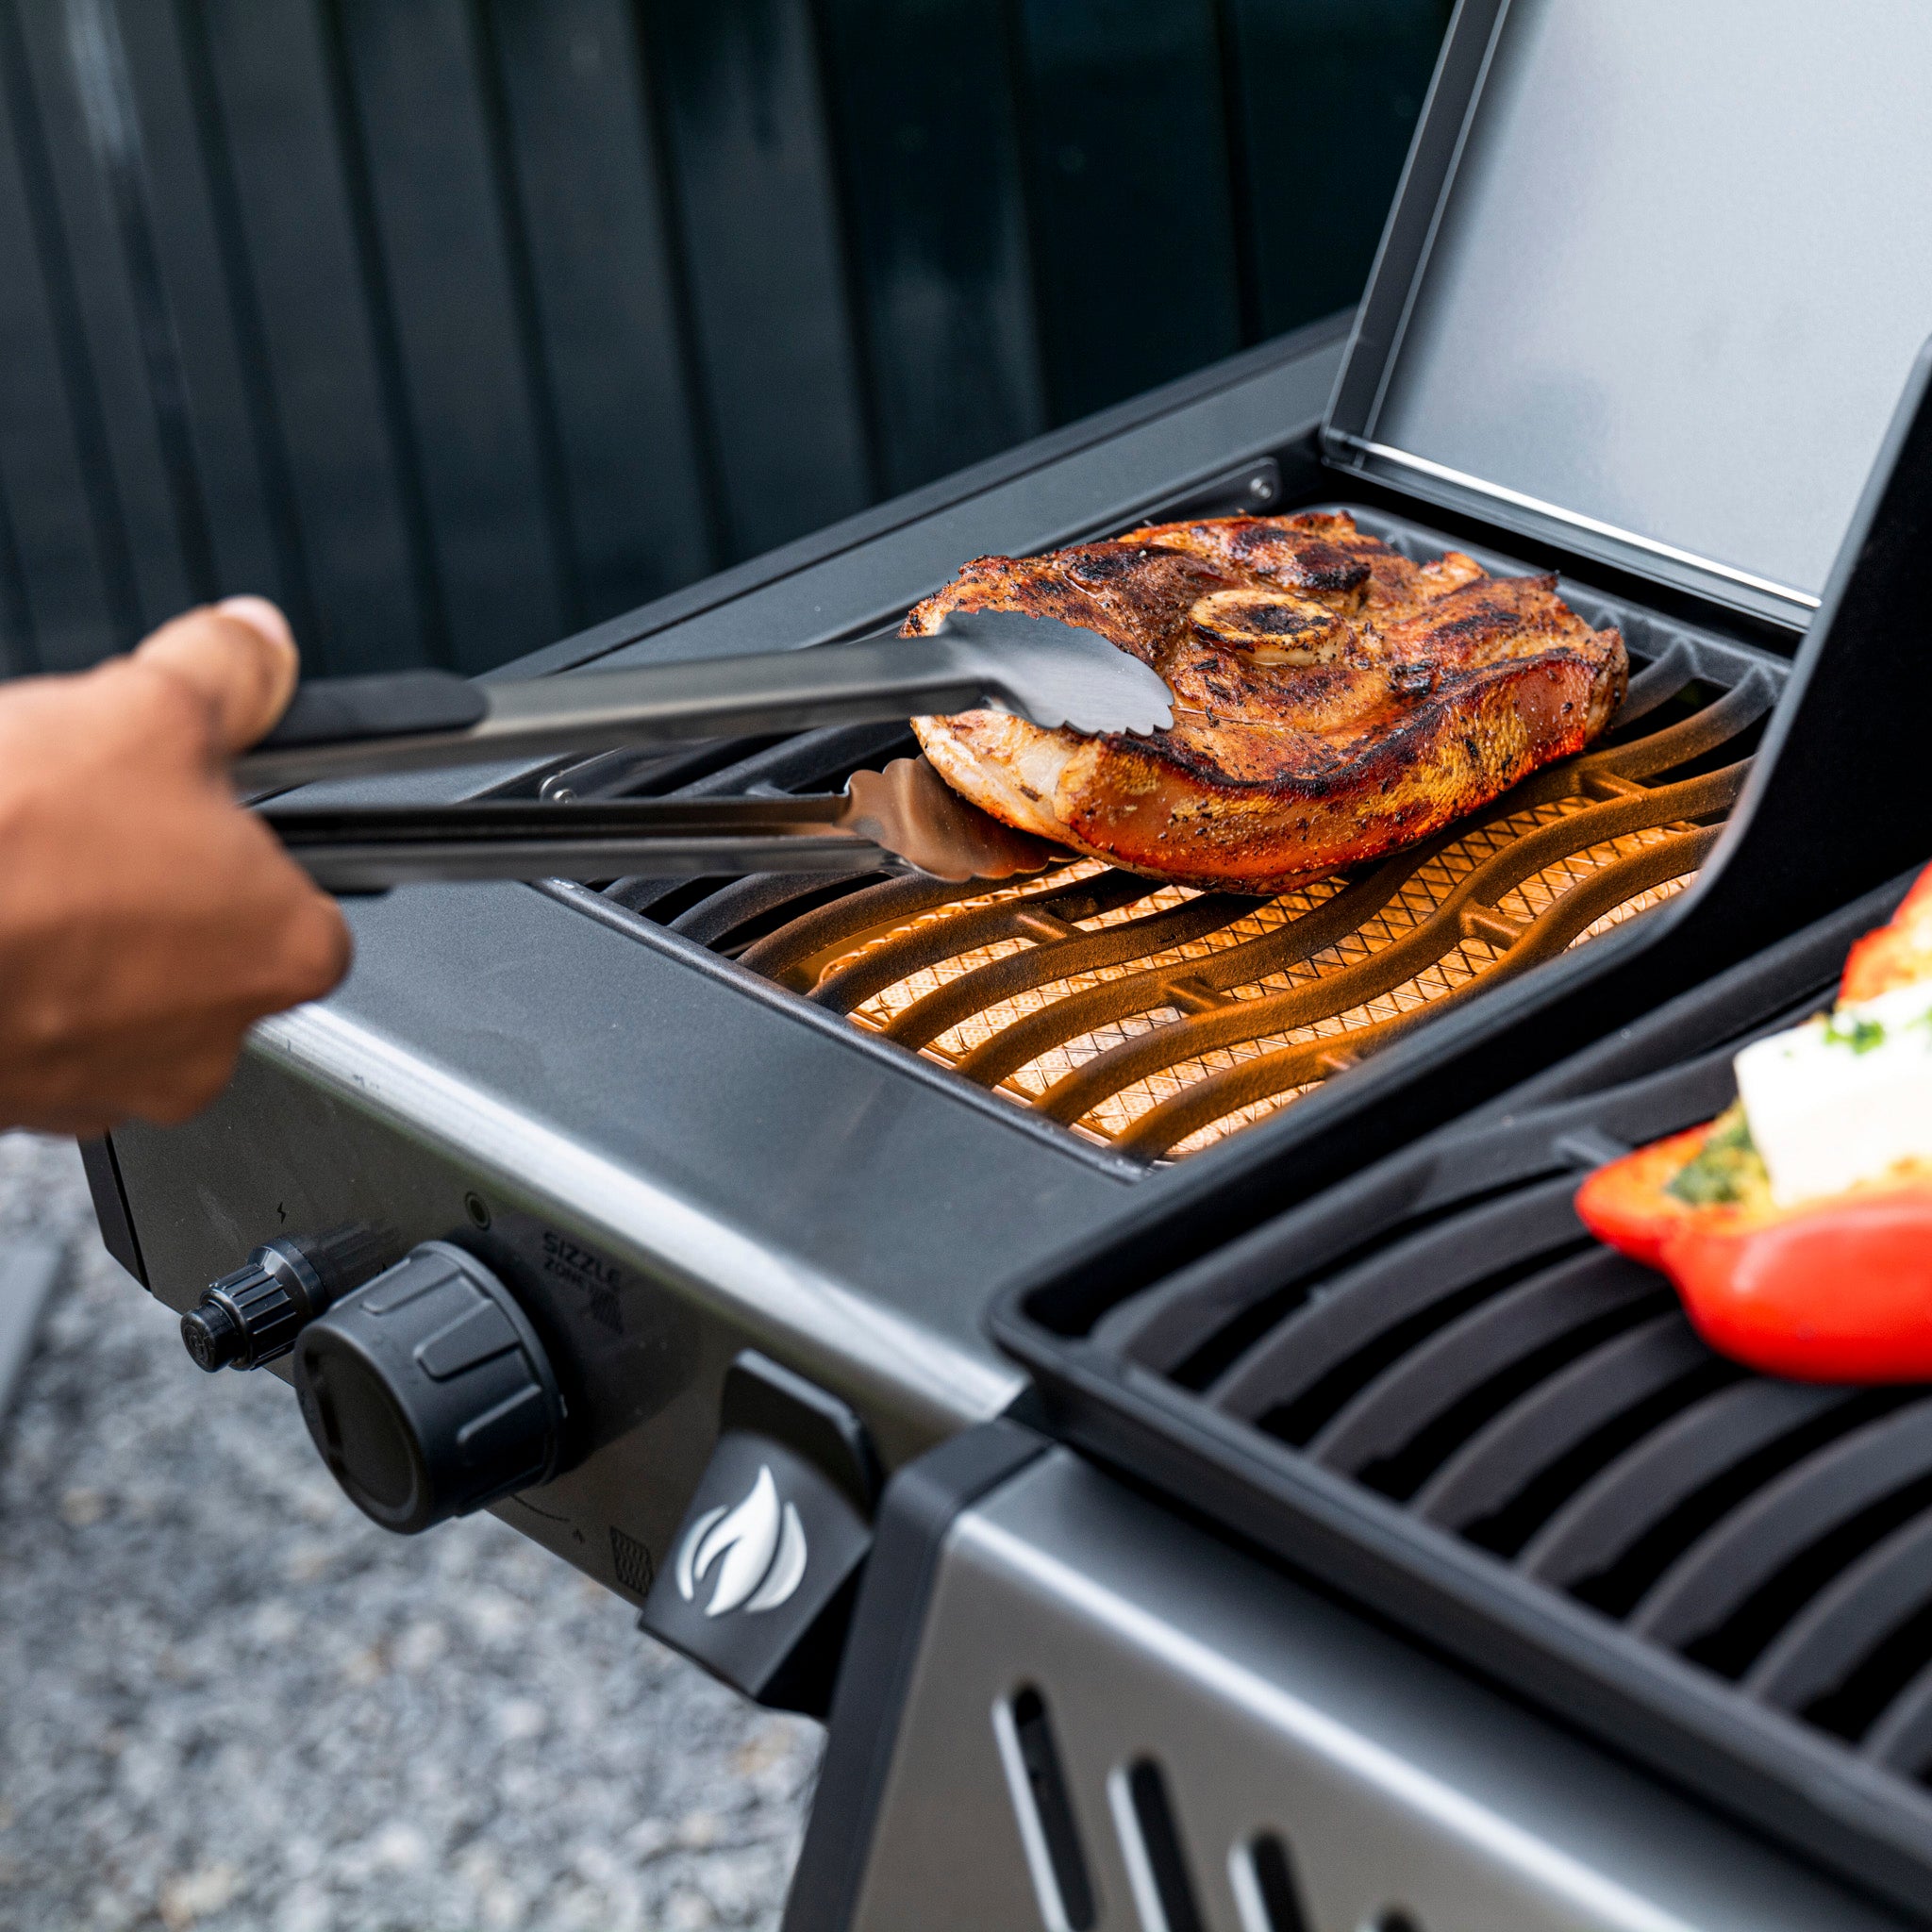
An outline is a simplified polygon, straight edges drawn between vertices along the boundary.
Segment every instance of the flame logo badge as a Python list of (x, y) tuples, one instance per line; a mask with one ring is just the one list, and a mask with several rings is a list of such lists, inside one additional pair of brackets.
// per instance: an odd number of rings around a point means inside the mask
[(684, 1601), (694, 1602), (698, 1589), (715, 1564), (718, 1577), (704, 1614), (710, 1619), (741, 1607), (750, 1615), (777, 1608), (793, 1595), (805, 1574), (808, 1548), (796, 1507), (780, 1499), (771, 1470), (763, 1464), (750, 1492), (736, 1507), (719, 1506), (701, 1514), (683, 1541), (675, 1564), (675, 1583)]

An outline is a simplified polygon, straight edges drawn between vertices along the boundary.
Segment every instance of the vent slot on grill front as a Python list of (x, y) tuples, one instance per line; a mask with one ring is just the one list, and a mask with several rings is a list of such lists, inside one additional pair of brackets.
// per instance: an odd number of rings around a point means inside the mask
[(1301, 1890), (1289, 1846), (1279, 1835), (1269, 1831), (1232, 1850), (1229, 1864), (1231, 1882), (1245, 1932), (1312, 1932), (1312, 1925), (1302, 1902)]
[(1144, 1757), (1113, 1773), (1109, 1780), (1109, 1799), (1143, 1932), (1206, 1932), (1166, 1780), (1156, 1761)]
[(1047, 1932), (1088, 1932), (1096, 1923), (1096, 1902), (1061, 1759), (1043, 1696), (1029, 1685), (993, 1707), (993, 1728), (1029, 1871)]

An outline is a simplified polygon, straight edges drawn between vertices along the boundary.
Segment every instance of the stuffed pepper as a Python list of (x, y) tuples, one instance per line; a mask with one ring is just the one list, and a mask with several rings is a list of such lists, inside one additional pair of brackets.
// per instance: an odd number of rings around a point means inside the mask
[(1641, 1148), (1591, 1174), (1576, 1196), (1578, 1217), (1603, 1241), (1671, 1276), (1693, 1323), (1712, 1348), (1766, 1373), (1810, 1381), (1877, 1382), (1932, 1379), (1932, 868), (1917, 881), (1891, 922), (1852, 948), (1835, 1008), (1793, 1029), (1752, 1042), (1736, 1057), (1738, 1101), (1715, 1121)]

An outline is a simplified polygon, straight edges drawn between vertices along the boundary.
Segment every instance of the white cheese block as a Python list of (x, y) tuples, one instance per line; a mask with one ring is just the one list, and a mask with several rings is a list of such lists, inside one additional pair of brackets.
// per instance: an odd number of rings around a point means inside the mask
[(1734, 1059), (1738, 1084), (1754, 1142), (1765, 1161), (1774, 1201), (1781, 1207), (1837, 1192), (1882, 1174), (1896, 1162), (1910, 1158), (1932, 1159), (1932, 981), (1920, 981), (1863, 1002), (1843, 1004), (1832, 1014), (1747, 1046)]

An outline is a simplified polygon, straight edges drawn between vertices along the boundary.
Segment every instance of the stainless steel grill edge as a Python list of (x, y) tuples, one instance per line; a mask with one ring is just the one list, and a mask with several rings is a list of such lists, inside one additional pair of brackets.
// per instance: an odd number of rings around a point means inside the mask
[[(1480, 1683), (1060, 1450), (990, 1441), (937, 1452), (918, 1499), (890, 1500), (877, 1559), (897, 1565), (898, 1591), (861, 1606), (853, 1655), (896, 1692), (883, 1709), (841, 1706), (785, 1932), (1055, 1928), (1195, 1927), (1241, 1932), (1724, 1932), (1872, 1931), (1899, 1922)], [(910, 1609), (920, 1622), (916, 1650), (895, 1656)], [(908, 1602), (906, 1577), (922, 1558), (920, 1592)]]

